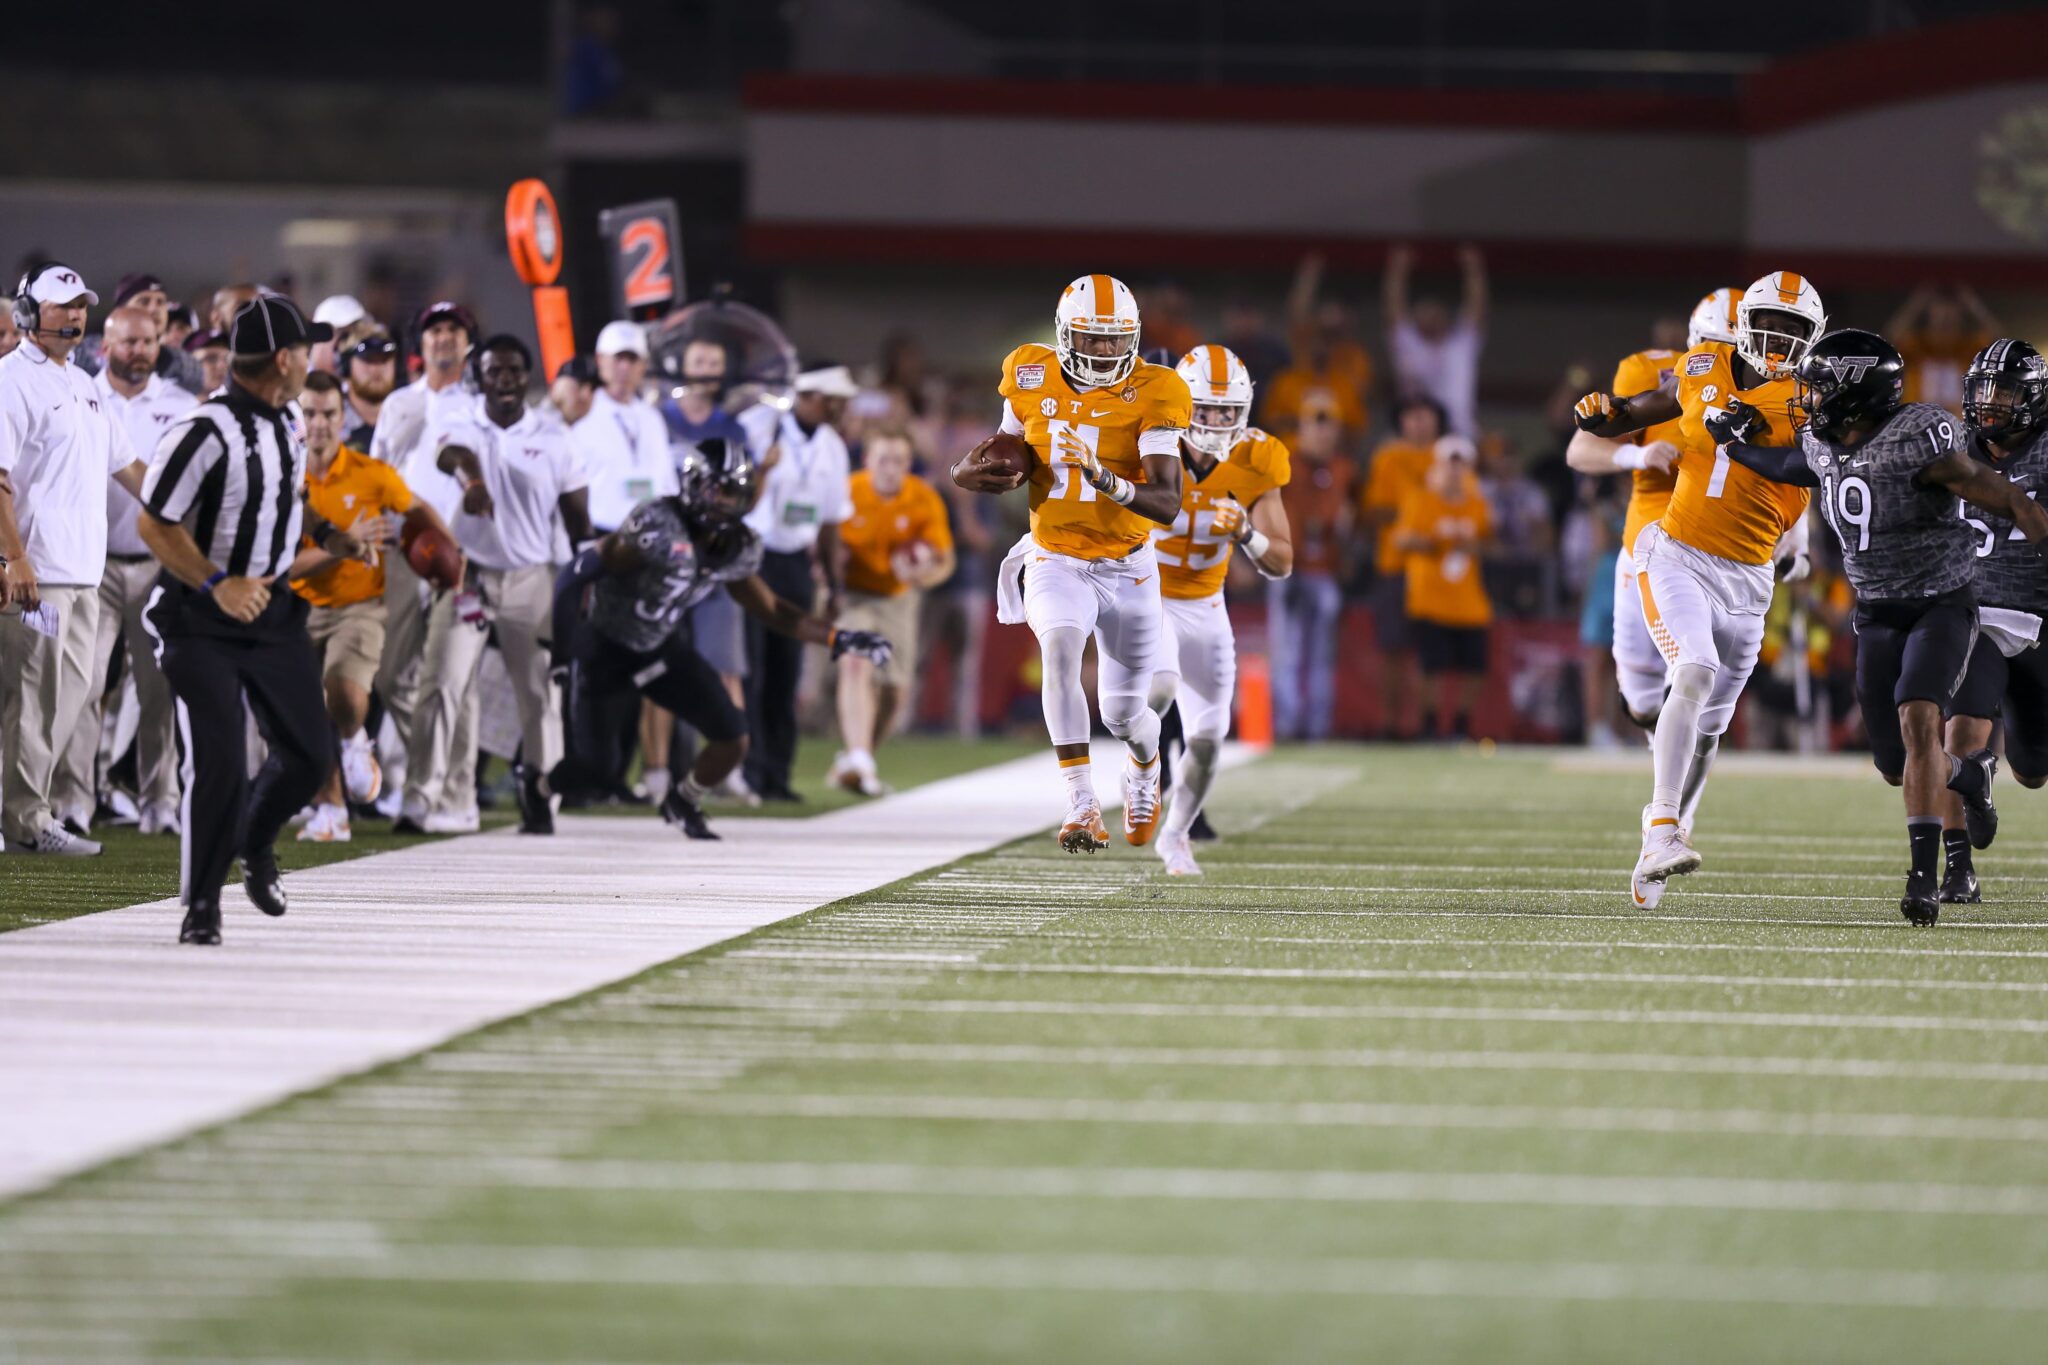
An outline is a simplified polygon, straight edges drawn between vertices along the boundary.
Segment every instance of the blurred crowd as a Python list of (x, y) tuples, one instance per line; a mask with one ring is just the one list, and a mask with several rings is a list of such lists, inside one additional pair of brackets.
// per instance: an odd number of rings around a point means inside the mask
[[(1253, 421), (1289, 444), (1295, 473), (1283, 496), (1296, 543), (1293, 576), (1268, 582), (1235, 564), (1228, 591), (1269, 662), (1273, 730), (1280, 739), (1486, 737), (1624, 743), (1607, 654), (1626, 482), (1575, 475), (1564, 462), (1576, 397), (1607, 382), (1589, 363), (1569, 364), (1535, 422), (1493, 426), (1479, 405), (1490, 306), (1486, 261), (1472, 246), (1457, 250), (1441, 294), (1421, 289), (1413, 251), (1395, 248), (1381, 280), (1376, 334), (1326, 284), (1320, 258), (1303, 259), (1283, 302), (1223, 301), (1219, 336), (1197, 330), (1187, 293), (1170, 283), (1140, 290), (1145, 351), (1170, 362), (1204, 341), (1222, 341), (1243, 359), (1257, 384)], [(994, 372), (941, 372), (913, 335), (892, 334), (867, 364), (803, 359), (789, 410), (745, 413), (730, 427), (765, 469), (755, 523), (783, 577), (776, 590), (884, 629), (899, 645), (886, 676), (748, 631), (721, 598), (695, 625), (700, 647), (749, 716), (754, 750), (723, 796), (731, 800), (794, 799), (789, 766), (799, 732), (837, 732), (834, 780), (866, 793), (885, 789), (875, 751), (892, 732), (919, 727), (963, 736), (1037, 725), (1035, 656), (991, 648), (995, 563), (1027, 519), (1023, 497), (974, 498), (953, 486), (946, 467), (995, 427)], [(519, 752), (545, 674), (484, 621), (488, 648), (424, 666), (434, 608), (399, 554), (385, 568), (305, 586), (329, 626), (330, 704), (345, 750), (306, 837), (347, 838), (349, 812), (375, 808), (405, 828), (465, 830), (507, 784), (486, 765)], [(404, 489), (386, 499), (392, 518), (420, 500), (451, 522), (464, 488), (434, 463), (433, 436), (442, 406), (474, 399), (480, 322), (458, 303), (436, 302), (400, 318), (397, 300), (333, 296), (310, 313), (334, 334), (312, 346), (307, 426), (317, 481), (378, 465)], [(9, 801), (36, 800), (82, 838), (97, 819), (177, 826), (169, 703), (136, 622), (147, 551), (118, 534), (134, 500), (110, 487), (106, 554), (99, 612), (75, 716), (44, 774), (9, 772)], [(716, 376), (650, 373), (650, 337), (637, 322), (611, 322), (590, 353), (533, 380), (535, 408), (564, 424), (594, 530), (614, 529), (638, 499), (674, 486), (676, 446), (715, 428)], [(227, 382), (233, 319), (264, 287), (235, 282), (183, 303), (151, 273), (119, 279), (71, 353), (147, 463), (163, 423)], [(1848, 588), (1823, 549), (1813, 578), (1781, 590), (1744, 727), (1751, 743), (1823, 748), (1855, 740), (1847, 667)], [(571, 801), (654, 800), (688, 756), (691, 736), (652, 705), (578, 726), (569, 700), (568, 744), (596, 744), (590, 787)], [(1967, 288), (1924, 285), (1891, 321), (1919, 398), (1957, 406), (1964, 366), (1997, 324)], [(407, 759), (421, 709), (438, 717), (428, 780)], [(1641, 345), (1684, 349), (1686, 323), (1678, 316), (1647, 321)], [(0, 357), (23, 344), (10, 308), (0, 308)], [(34, 516), (37, 491), (15, 482), (16, 515)]]

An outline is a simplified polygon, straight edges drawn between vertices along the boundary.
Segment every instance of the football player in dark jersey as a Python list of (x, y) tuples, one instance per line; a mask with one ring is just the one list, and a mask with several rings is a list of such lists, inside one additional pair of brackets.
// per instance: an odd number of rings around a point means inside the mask
[[(556, 580), (555, 643), (558, 658), (572, 659), (588, 686), (599, 694), (636, 690), (694, 726), (705, 741), (689, 774), (674, 784), (661, 805), (663, 817), (693, 839), (716, 839), (702, 813), (703, 796), (738, 766), (747, 750), (747, 725), (715, 670), (695, 649), (686, 624), (690, 608), (720, 587), (771, 629), (810, 643), (828, 645), (835, 660), (851, 652), (885, 665), (893, 647), (874, 632), (838, 629), (774, 593), (758, 575), (761, 543), (741, 519), (753, 500), (756, 470), (743, 445), (713, 439), (683, 451), (679, 493), (639, 503), (620, 527), (580, 553)], [(521, 770), (519, 788), (522, 817), (533, 821), (548, 810), (550, 794), (581, 776), (558, 768), (553, 775)], [(581, 743), (571, 753), (596, 752)]]
[[(1952, 707), (1946, 734), (1950, 753), (1973, 756), (1988, 751), (1995, 720), (2004, 720), (2006, 762), (2015, 779), (2028, 789), (2048, 785), (2048, 651), (2041, 646), (2042, 623), (2048, 616), (2048, 566), (2011, 519), (1987, 512), (1964, 516), (1974, 538), (1981, 635)], [(2048, 484), (2048, 360), (2024, 340), (2000, 339), (1976, 355), (1965, 375), (1963, 412), (1970, 454), (1998, 471), (2030, 498)], [(1941, 896), (1944, 902), (1976, 903), (1981, 897), (1968, 846), (1953, 814), (1943, 835), (1949, 854)]]
[(1900, 910), (1916, 926), (1937, 920), (1943, 817), (1952, 790), (1962, 797), (1973, 842), (1984, 845), (1996, 828), (1988, 790), (1996, 761), (1986, 750), (1952, 762), (1943, 745), (1943, 717), (1964, 677), (1977, 635), (1975, 536), (1960, 517), (1959, 499), (2014, 522), (2031, 542), (2048, 536), (2048, 510), (2040, 509), (1991, 466), (1967, 457), (1955, 419), (1933, 404), (1903, 403), (1904, 360), (1894, 346), (1873, 332), (1847, 328), (1821, 337), (1797, 365), (1798, 401), (1805, 422), (1795, 447), (1745, 445), (1759, 414), (1739, 400), (1706, 424), (1730, 459), (1772, 480), (1817, 488), (1820, 507), (1841, 543), (1845, 571), (1856, 594), (1856, 687), (1874, 762), (1887, 781), (1903, 788), (1912, 863)]

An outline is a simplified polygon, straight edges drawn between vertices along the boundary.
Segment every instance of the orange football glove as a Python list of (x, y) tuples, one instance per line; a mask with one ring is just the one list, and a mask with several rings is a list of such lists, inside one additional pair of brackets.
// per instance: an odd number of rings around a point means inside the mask
[(1225, 501), (1215, 504), (1212, 509), (1212, 530), (1214, 534), (1235, 540), (1241, 536), (1247, 521), (1246, 511), (1233, 495)]
[(1582, 397), (1574, 407), (1575, 424), (1582, 430), (1592, 431), (1608, 422), (1616, 413), (1616, 403), (1612, 396), (1605, 392), (1593, 392)]

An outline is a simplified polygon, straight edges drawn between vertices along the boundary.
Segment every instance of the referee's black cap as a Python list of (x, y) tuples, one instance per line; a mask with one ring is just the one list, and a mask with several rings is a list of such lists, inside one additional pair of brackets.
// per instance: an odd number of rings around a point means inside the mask
[(231, 325), (231, 349), (236, 356), (261, 356), (299, 345), (330, 340), (334, 334), (330, 324), (309, 322), (290, 299), (278, 294), (261, 294), (236, 312)]

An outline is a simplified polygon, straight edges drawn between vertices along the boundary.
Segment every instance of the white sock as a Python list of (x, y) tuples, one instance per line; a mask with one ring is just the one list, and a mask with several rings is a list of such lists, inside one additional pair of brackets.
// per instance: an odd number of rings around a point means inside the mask
[[(692, 804), (701, 806), (710, 789), (699, 784), (693, 773), (685, 775), (680, 784), (679, 790), (684, 798)], [(666, 787), (668, 773), (664, 770), (660, 770)]]
[(875, 761), (871, 751), (862, 748), (848, 750), (846, 756), (848, 765), (860, 772), (872, 774), (875, 769)]
[(1689, 830), (1694, 826), (1709, 772), (1717, 753), (1721, 737), (1717, 734), (1701, 734), (1697, 740), (1693, 759), (1682, 787), (1679, 816), (1680, 826)]
[(1093, 785), (1091, 762), (1087, 757), (1082, 758), (1060, 760), (1060, 769), (1071, 802), (1085, 800), (1091, 802), (1099, 802)]
[(333, 822), (346, 822), (348, 813), (345, 805), (323, 804), (318, 807), (316, 818), (323, 818)]
[(650, 767), (643, 769), (642, 782), (652, 800), (658, 802), (665, 798), (671, 786), (671, 777), (667, 767)]
[(1215, 775), (1216, 747), (1212, 741), (1197, 741), (1183, 746), (1163, 825), (1164, 835), (1185, 836), (1202, 808)]
[(359, 727), (357, 731), (350, 735), (343, 738), (342, 743), (345, 748), (353, 750), (368, 749), (370, 741), (365, 729)]
[(1660, 715), (1652, 741), (1653, 785), (1650, 806), (1651, 821), (1677, 821), (1685, 780), (1693, 761), (1699, 741), (1698, 720), (1715, 677), (1713, 669), (1697, 664), (1681, 664), (1673, 670), (1673, 687)]

